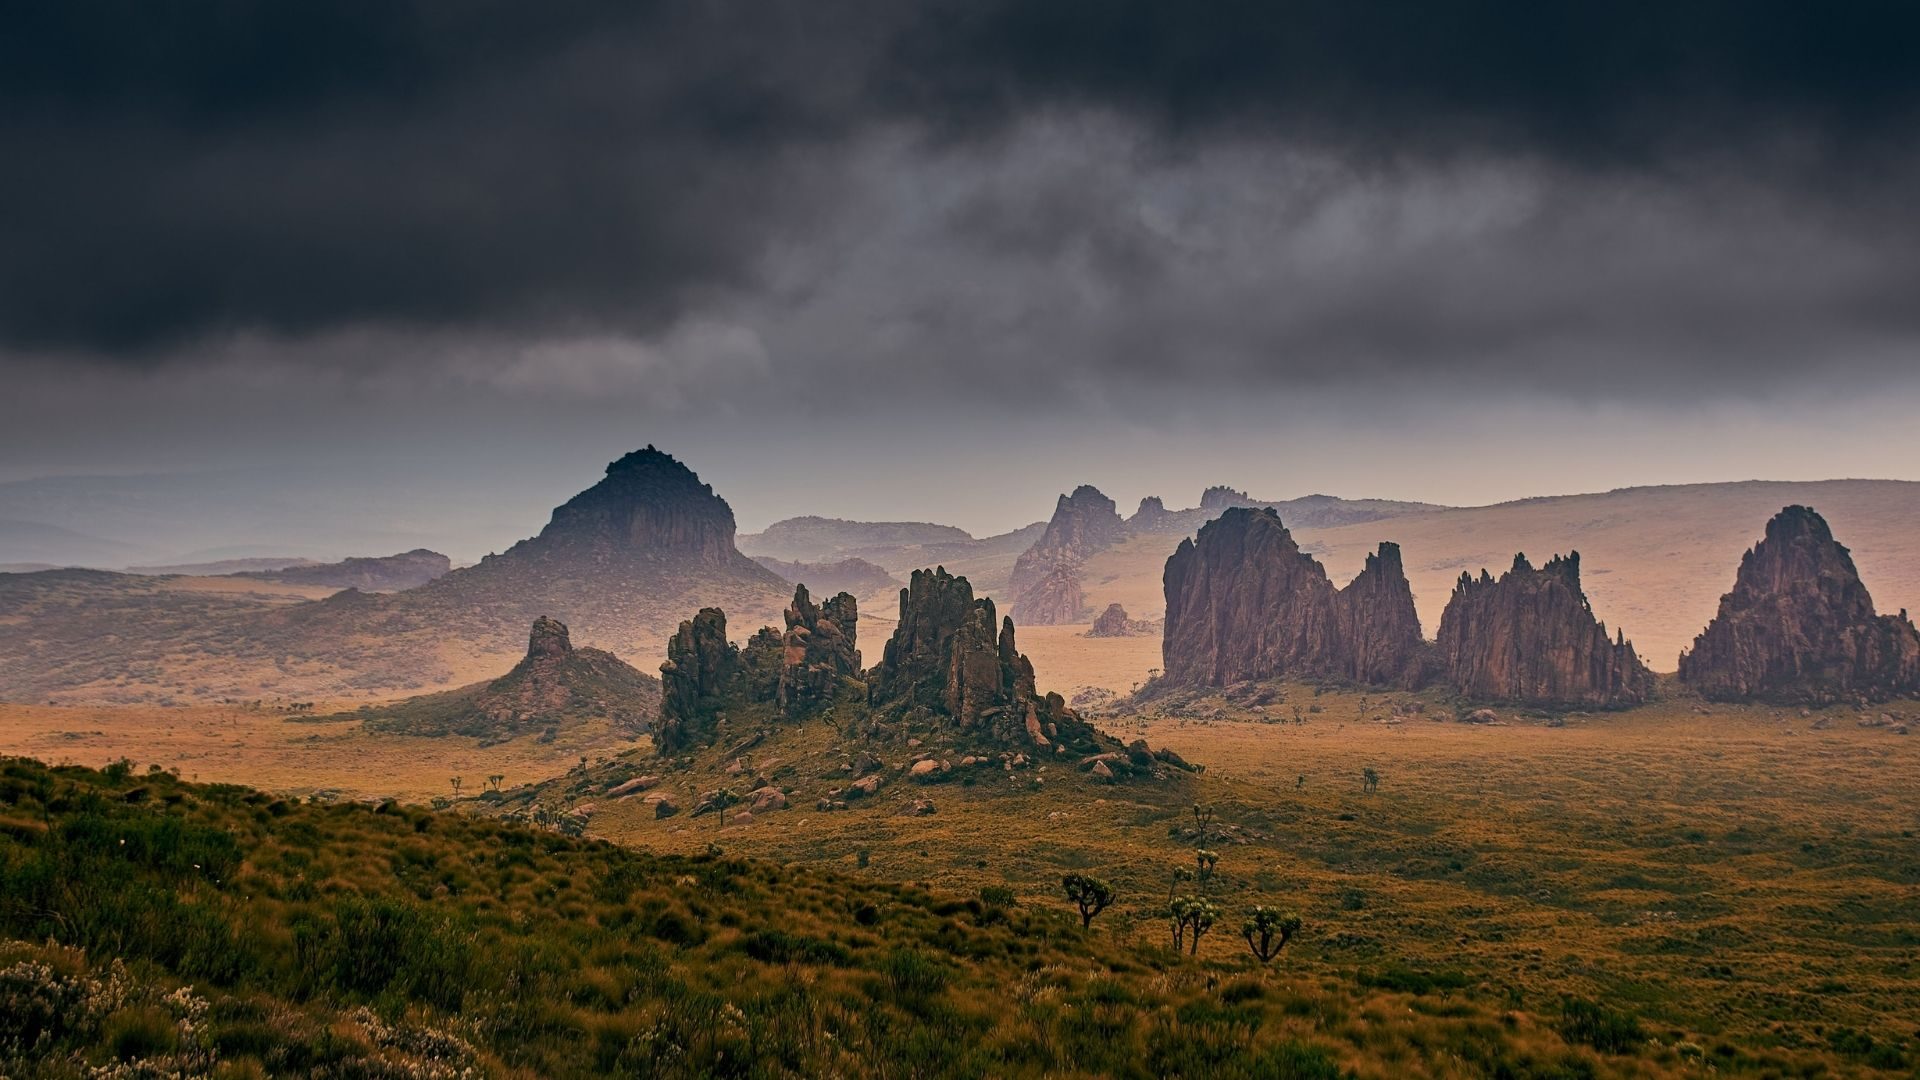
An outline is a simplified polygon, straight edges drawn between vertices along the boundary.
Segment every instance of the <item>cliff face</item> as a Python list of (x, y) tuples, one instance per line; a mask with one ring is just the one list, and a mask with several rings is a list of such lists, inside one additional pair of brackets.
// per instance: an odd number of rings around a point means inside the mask
[(649, 446), (609, 464), (604, 478), (555, 509), (548, 525), (535, 538), (515, 547), (583, 551), (601, 555), (635, 552), (662, 559), (727, 564), (741, 560), (734, 546), (735, 520), (727, 503), (676, 459)]
[(1732, 590), (1722, 597), (1716, 617), (1680, 658), (1680, 679), (1714, 699), (1822, 703), (1859, 698), (1874, 700), (1920, 692), (1920, 634), (1903, 610), (1898, 616), (1879, 616), (1847, 549), (1835, 540), (1825, 519), (1807, 506), (1788, 506), (1768, 522), (1764, 538), (1744, 556)]
[(1337, 612), (1340, 622), (1340, 637), (1347, 653), (1342, 658), (1349, 678), (1372, 685), (1415, 687), (1424, 679), (1423, 665), (1427, 653), (1408, 580), (1405, 575), (1398, 545), (1383, 541), (1375, 554), (1367, 557), (1363, 571), (1338, 596)]
[(1436, 647), (1447, 680), (1462, 694), (1473, 699), (1550, 706), (1620, 707), (1644, 702), (1652, 692), (1654, 678), (1622, 635), (1609, 641), (1604, 625), (1595, 618), (1580, 583), (1579, 557), (1576, 551), (1536, 569), (1521, 555), (1497, 581), (1484, 571), (1477, 580), (1463, 573), (1443, 614)]
[(1163, 679), (1171, 686), (1222, 686), (1242, 680), (1287, 677), (1330, 677), (1394, 685), (1411, 685), (1418, 677), (1422, 644), (1410, 588), (1402, 571), (1397, 547), (1384, 544), (1365, 570), (1345, 591), (1335, 588), (1318, 562), (1302, 552), (1273, 510), (1232, 507), (1182, 544), (1168, 560), (1163, 578), (1167, 609), (1163, 642)]
[(901, 592), (899, 623), (884, 649), (882, 662), (868, 676), (872, 707), (907, 717), (919, 716), (1007, 746), (1094, 748), (1098, 740), (1092, 728), (1068, 709), (1059, 694), (1037, 695), (1032, 664), (1016, 649), (1013, 619), (998, 620), (990, 598), (975, 598), (969, 581), (940, 569), (914, 571), (908, 587)]
[(1014, 596), (1012, 611), (1023, 622), (1038, 625), (1078, 622), (1085, 612), (1079, 585), (1079, 566), (1089, 557), (1127, 538), (1129, 530), (1112, 500), (1091, 486), (1082, 485), (1069, 495), (1060, 496), (1053, 515), (1040, 539), (1017, 559), (1009, 583)]

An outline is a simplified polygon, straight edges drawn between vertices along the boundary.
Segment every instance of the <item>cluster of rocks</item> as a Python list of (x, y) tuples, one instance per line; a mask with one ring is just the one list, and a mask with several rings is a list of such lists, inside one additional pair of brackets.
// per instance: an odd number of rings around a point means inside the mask
[(915, 571), (901, 595), (898, 625), (883, 652), (882, 662), (868, 675), (870, 705), (880, 712), (943, 726), (965, 737), (985, 739), (1002, 745), (1025, 745), (1042, 749), (1093, 748), (1097, 742), (1095, 730), (1069, 709), (1058, 693), (1037, 694), (1033, 664), (1017, 650), (1013, 619), (998, 619), (992, 599), (974, 596), (970, 582), (941, 568)]
[(724, 610), (704, 607), (668, 641), (667, 659), (661, 666), (663, 690), (656, 742), (663, 752), (674, 752), (711, 738), (729, 709), (744, 710), (758, 705), (771, 706), (775, 715), (788, 718), (802, 716), (832, 702), (843, 689), (858, 682), (861, 658), (856, 646), (857, 600), (843, 592), (816, 606), (804, 585), (799, 585), (784, 615), (786, 631), (762, 628), (741, 648), (729, 642)]
[(1848, 700), (1877, 700), (1920, 693), (1920, 634), (1903, 609), (1898, 615), (1879, 615), (1846, 547), (1835, 541), (1827, 522), (1810, 507), (1789, 505), (1767, 523), (1764, 538), (1744, 555), (1732, 590), (1722, 597), (1716, 616), (1679, 660), (1680, 680), (1711, 699), (1825, 703)]
[(1436, 645), (1444, 677), (1459, 693), (1476, 700), (1516, 701), (1535, 705), (1621, 707), (1645, 702), (1654, 690), (1654, 678), (1622, 633), (1611, 639), (1594, 614), (1581, 586), (1579, 554), (1552, 558), (1544, 567), (1535, 569), (1523, 555), (1517, 555), (1511, 568), (1496, 581), (1484, 569), (1478, 579), (1463, 573), (1444, 612)]
[(1333, 679), (1410, 690), (1441, 680), (1468, 697), (1546, 705), (1627, 705), (1646, 700), (1654, 680), (1623, 637), (1610, 641), (1581, 590), (1577, 552), (1536, 570), (1521, 555), (1502, 578), (1463, 576), (1443, 616), (1438, 647), (1425, 643), (1397, 544), (1382, 543), (1353, 582), (1336, 589), (1318, 561), (1303, 552), (1272, 508), (1230, 507), (1169, 557), (1164, 578), (1167, 605), (1160, 689), (1228, 687), (1244, 681), (1280, 678)]
[(1318, 561), (1305, 554), (1271, 508), (1232, 507), (1181, 544), (1167, 562), (1164, 577), (1166, 608), (1163, 643), (1163, 683), (1168, 686), (1225, 686), (1245, 680), (1282, 677), (1335, 678), (1387, 685), (1412, 685), (1418, 681), (1424, 650), (1413, 601), (1396, 546), (1384, 543), (1348, 588), (1336, 589)]

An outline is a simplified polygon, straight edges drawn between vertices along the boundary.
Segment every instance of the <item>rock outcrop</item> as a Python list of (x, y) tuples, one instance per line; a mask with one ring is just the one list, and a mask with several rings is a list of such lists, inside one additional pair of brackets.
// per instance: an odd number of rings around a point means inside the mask
[(1875, 700), (1920, 693), (1920, 635), (1904, 610), (1897, 615), (1878, 615), (1847, 549), (1835, 540), (1825, 519), (1807, 506), (1788, 506), (1768, 522), (1764, 538), (1743, 557), (1732, 591), (1722, 597), (1716, 616), (1679, 660), (1680, 680), (1711, 699), (1820, 704), (1846, 700)]
[(1171, 687), (1218, 687), (1249, 679), (1292, 678), (1336, 678), (1398, 686), (1410, 686), (1418, 679), (1424, 646), (1396, 546), (1386, 544), (1346, 590), (1335, 589), (1319, 562), (1303, 553), (1274, 510), (1232, 507), (1179, 546), (1166, 565), (1162, 684)]
[(877, 710), (950, 728), (963, 735), (1006, 746), (1097, 748), (1097, 733), (1055, 694), (1038, 695), (1032, 665), (1016, 648), (1013, 619), (998, 620), (991, 598), (976, 598), (967, 579), (938, 569), (913, 571), (909, 586), (901, 591), (899, 623), (884, 649), (882, 662), (868, 674), (871, 705)]
[(1086, 636), (1091, 637), (1121, 637), (1134, 636), (1140, 632), (1121, 604), (1112, 602), (1093, 623)]
[(801, 717), (835, 701), (844, 685), (860, 676), (860, 654), (857, 648), (857, 601), (845, 592), (816, 605), (805, 586), (798, 586), (784, 614), (785, 632), (762, 627), (740, 648), (728, 641), (725, 611), (717, 608), (703, 608), (670, 639), (662, 672), (663, 696), (655, 744), (667, 754), (710, 739), (720, 721), (730, 714), (760, 712), (758, 719)]
[(1257, 505), (1247, 492), (1222, 485), (1214, 485), (1205, 489), (1202, 494), (1199, 509), (1212, 515), (1216, 515), (1230, 508), (1250, 508)]
[(1084, 601), (1080, 594), (1079, 569), (1084, 560), (1128, 538), (1128, 524), (1118, 515), (1116, 504), (1096, 488), (1084, 484), (1068, 495), (1062, 495), (1042, 537), (1017, 559), (1009, 582), (1014, 598), (1011, 611), (1020, 621), (1041, 626), (1077, 622), (1084, 614)]
[(555, 509), (547, 526), (536, 537), (519, 545), (538, 551), (578, 550), (595, 554), (634, 551), (665, 559), (728, 565), (741, 558), (734, 546), (735, 522), (729, 505), (679, 461), (649, 445), (610, 464), (603, 479)]
[(1178, 526), (1178, 515), (1166, 508), (1162, 499), (1158, 496), (1148, 496), (1142, 498), (1134, 515), (1125, 520), (1129, 530), (1136, 533), (1174, 531)]
[(661, 683), (605, 651), (573, 647), (566, 624), (541, 616), (531, 627), (526, 655), (510, 672), (490, 682), (363, 709), (357, 714), (371, 731), (422, 736), (465, 735), (498, 742), (529, 732), (556, 729), (572, 722), (603, 718), (637, 733), (645, 729), (659, 711)]
[(1579, 554), (1575, 551), (1535, 569), (1521, 554), (1497, 581), (1483, 570), (1478, 580), (1463, 572), (1443, 614), (1437, 642), (1438, 661), (1448, 682), (1461, 694), (1471, 699), (1543, 706), (1622, 707), (1645, 702), (1653, 691), (1654, 679), (1622, 634), (1610, 641), (1603, 623), (1596, 619), (1581, 585)]
[(844, 591), (818, 605), (813, 603), (805, 585), (798, 585), (793, 600), (784, 613), (786, 630), (781, 640), (781, 667), (776, 689), (776, 703), (786, 715), (796, 715), (833, 700), (844, 679), (857, 678), (861, 672), (861, 656), (856, 646), (858, 614), (856, 599)]
[(1403, 568), (1399, 545), (1383, 541), (1375, 554), (1367, 556), (1363, 571), (1338, 594), (1336, 607), (1341, 640), (1346, 649), (1343, 666), (1353, 680), (1372, 685), (1414, 687), (1423, 682), (1428, 650), (1422, 637), (1411, 588)]

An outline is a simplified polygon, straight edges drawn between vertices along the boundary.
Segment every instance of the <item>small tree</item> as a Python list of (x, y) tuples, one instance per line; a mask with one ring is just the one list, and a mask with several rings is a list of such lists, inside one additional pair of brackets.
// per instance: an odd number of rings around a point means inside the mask
[(503, 774), (494, 774), (487, 777), (487, 782), (496, 793), (500, 791), (504, 776)]
[(463, 782), (462, 778), (458, 776), (450, 777), (453, 796), (457, 798)]
[(1243, 937), (1254, 955), (1263, 963), (1270, 963), (1301, 928), (1302, 922), (1298, 914), (1256, 905), (1241, 928)]
[(1074, 873), (1063, 876), (1062, 883), (1067, 898), (1077, 906), (1081, 915), (1083, 928), (1087, 928), (1093, 918), (1111, 904), (1114, 898), (1114, 892), (1110, 885), (1097, 877)]
[(1381, 776), (1371, 767), (1364, 767), (1363, 772), (1363, 792), (1371, 794), (1377, 791)]
[(1217, 922), (1218, 910), (1211, 902), (1199, 897), (1189, 895), (1176, 898), (1169, 906), (1169, 919), (1175, 952), (1180, 951), (1184, 943), (1190, 955), (1197, 954), (1198, 941)]
[(1207, 889), (1213, 877), (1219, 858), (1218, 854), (1211, 850), (1202, 848), (1196, 850), (1196, 870), (1195, 875), (1203, 891)]
[(1200, 804), (1195, 803), (1192, 810), (1198, 832), (1197, 845), (1204, 847), (1208, 841), (1211, 826), (1216, 813), (1212, 807), (1204, 807)]

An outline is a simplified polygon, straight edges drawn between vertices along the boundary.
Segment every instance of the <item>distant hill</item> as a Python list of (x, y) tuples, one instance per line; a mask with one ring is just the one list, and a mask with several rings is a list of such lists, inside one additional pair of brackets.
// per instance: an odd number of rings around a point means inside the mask
[(561, 505), (538, 535), (416, 588), (381, 596), (351, 589), (314, 602), (280, 603), (257, 596), (183, 591), (163, 579), (110, 574), (37, 574), (0, 577), (0, 608), (27, 615), (20, 621), (0, 621), (0, 699), (126, 701), (283, 695), (307, 698), (378, 695), (456, 685), (503, 666), (519, 655), (526, 626), (548, 614), (568, 622), (577, 641), (652, 662), (679, 621), (702, 606), (725, 606), (746, 618), (773, 621), (790, 591), (789, 584), (734, 549), (734, 517), (728, 504), (674, 458), (649, 447), (612, 463), (600, 481)]
[(103, 567), (120, 565), (140, 550), (132, 545), (37, 521), (0, 519), (0, 563)]
[(758, 555), (754, 560), (792, 584), (805, 585), (813, 592), (826, 596), (845, 591), (861, 599), (892, 592), (903, 586), (903, 582), (879, 566), (864, 559), (850, 558), (832, 562), (812, 563), (782, 560)]
[(544, 617), (531, 627), (527, 655), (506, 674), (489, 682), (362, 709), (356, 714), (369, 730), (383, 733), (433, 737), (460, 735), (496, 742), (535, 732), (551, 734), (566, 725), (602, 718), (637, 736), (658, 716), (661, 682), (603, 650), (573, 647), (566, 624)]
[(809, 516), (777, 521), (759, 534), (743, 534), (739, 539), (740, 551), (751, 556), (765, 556), (784, 560), (810, 562), (825, 561), (867, 549), (915, 547), (943, 543), (972, 543), (975, 538), (958, 527), (922, 522), (867, 522)]
[(352, 588), (367, 592), (399, 591), (426, 584), (448, 573), (452, 569), (450, 559), (445, 555), (425, 549), (415, 549), (401, 554), (381, 557), (355, 557), (332, 563), (303, 565), (243, 572), (237, 575), (290, 584), (317, 585), (339, 588)]
[(127, 573), (153, 575), (220, 576), (278, 571), (290, 568), (322, 565), (319, 560), (290, 556), (274, 557), (247, 557), (162, 565), (132, 565), (124, 568)]

